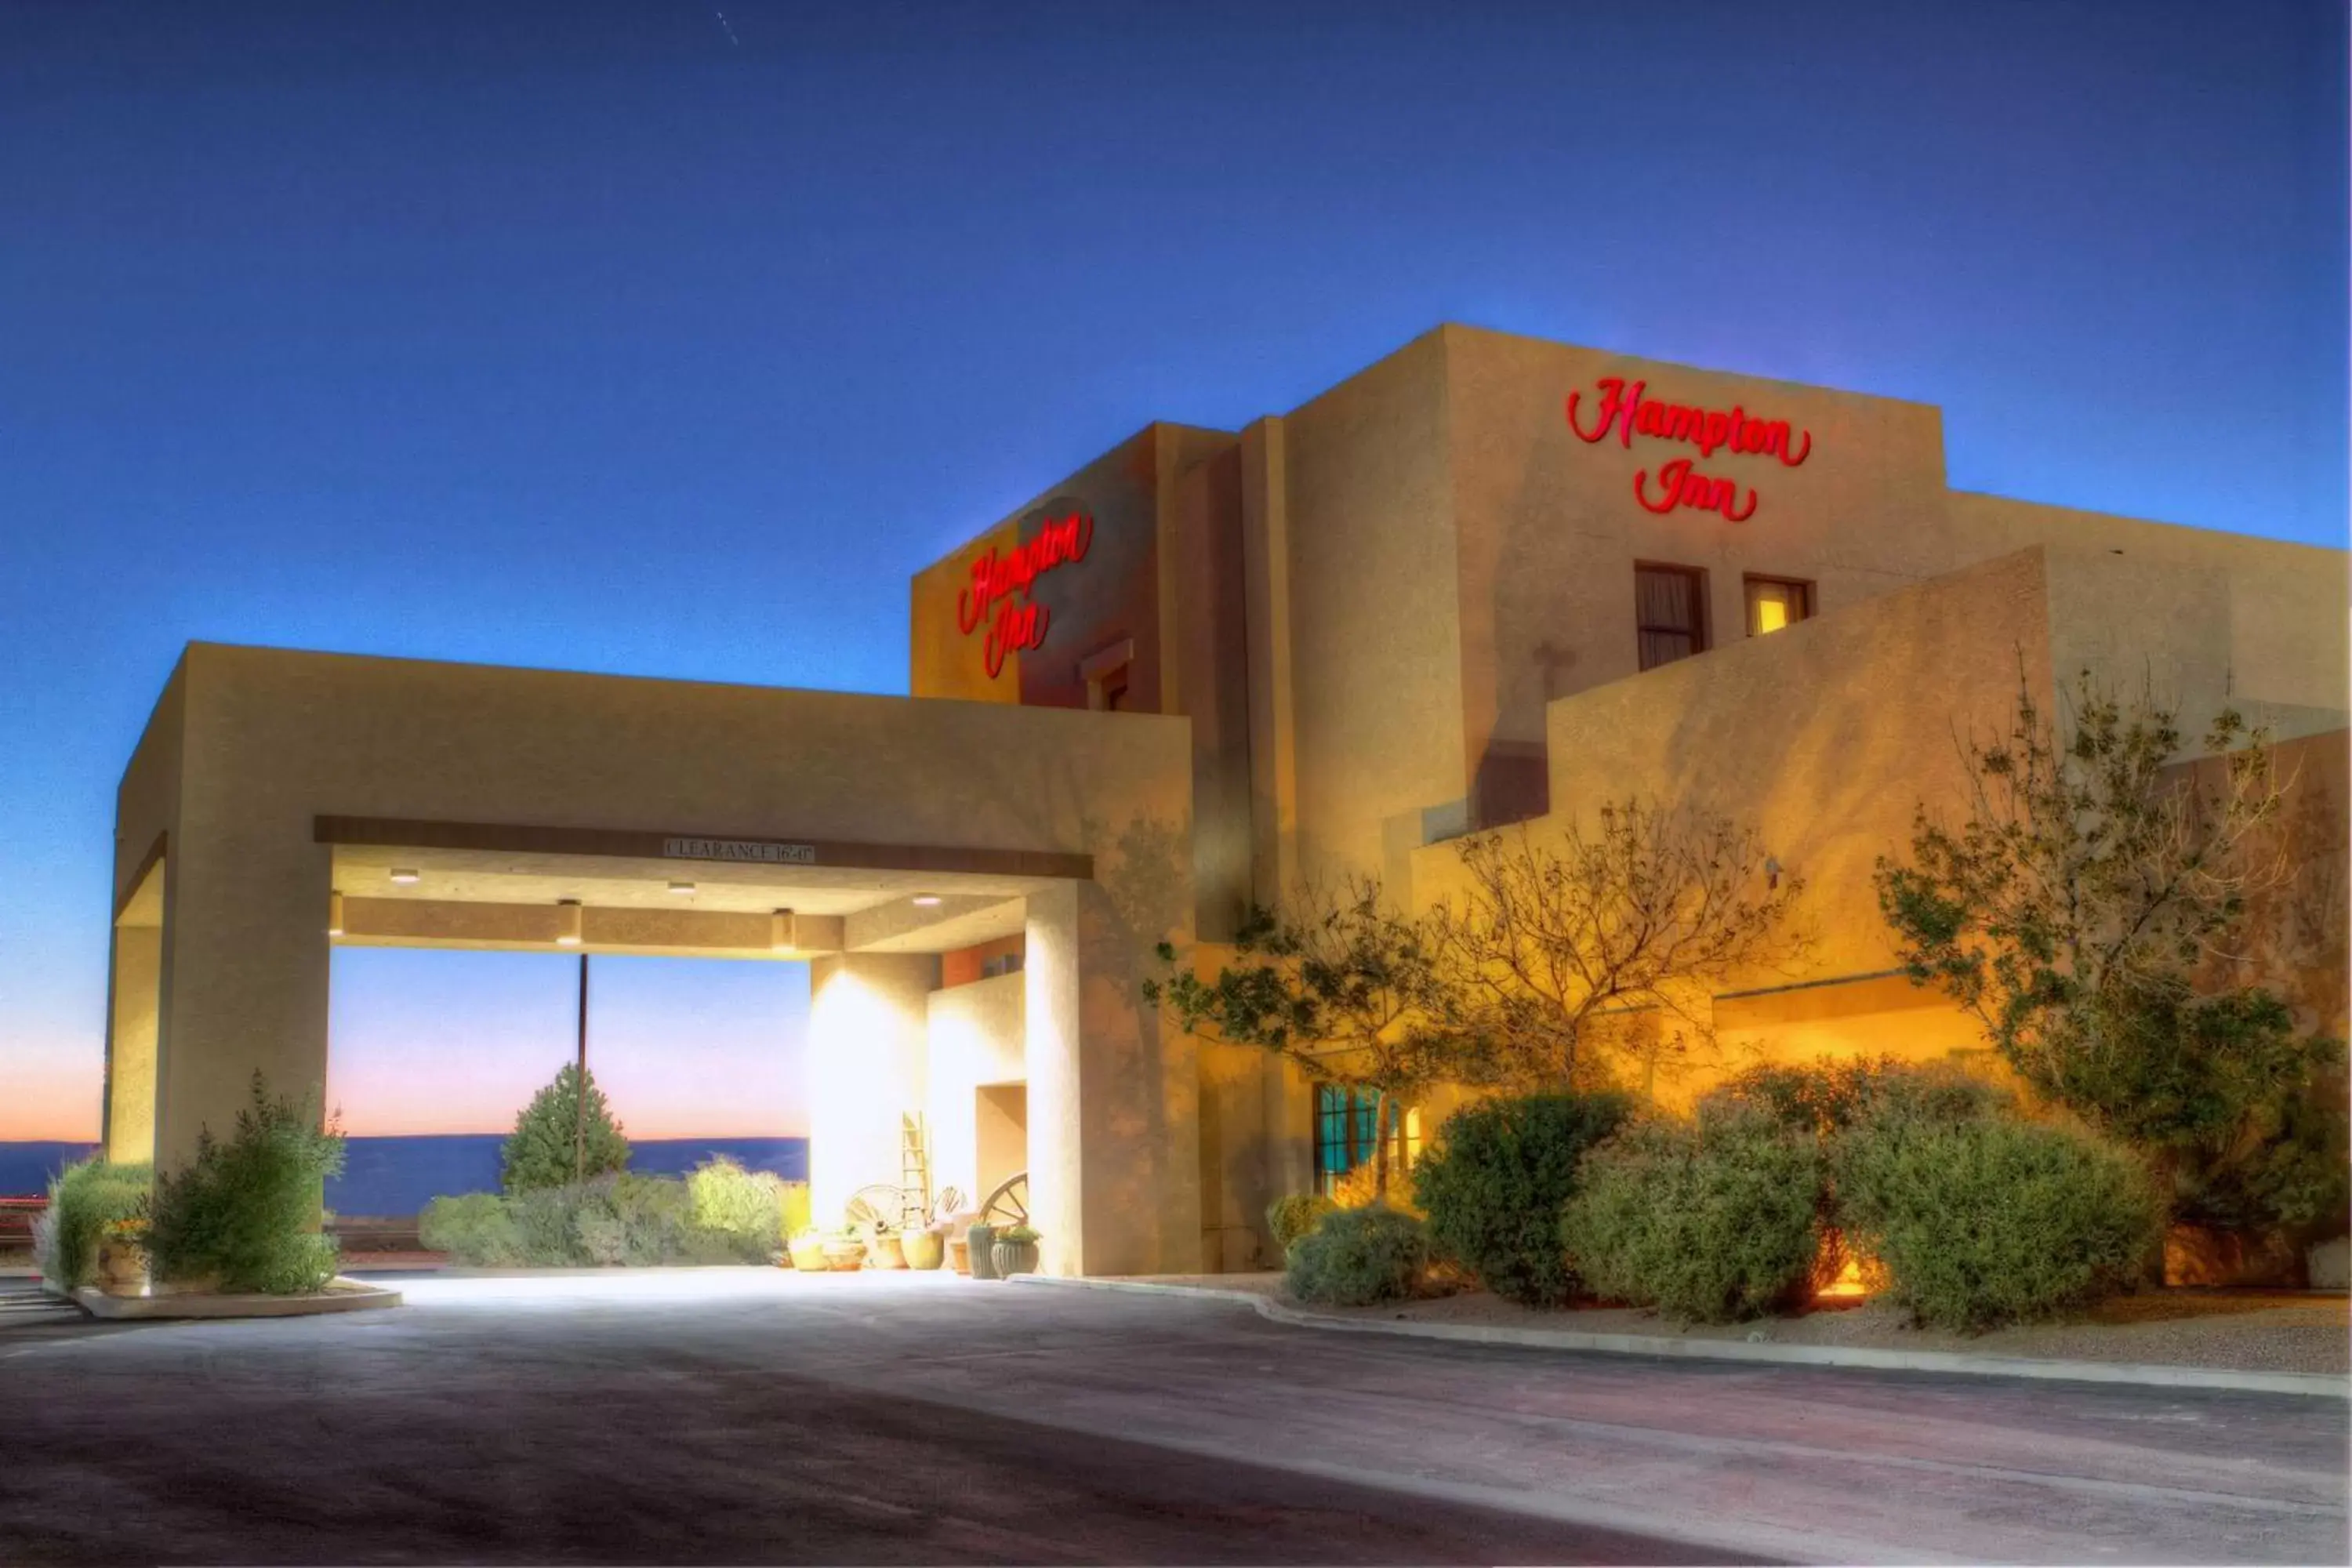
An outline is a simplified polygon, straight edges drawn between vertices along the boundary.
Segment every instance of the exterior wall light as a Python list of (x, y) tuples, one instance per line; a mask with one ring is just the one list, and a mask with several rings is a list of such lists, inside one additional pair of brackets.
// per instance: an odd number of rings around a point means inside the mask
[(421, 879), (419, 871), (414, 868), (395, 868), (389, 872), (390, 879), (394, 883), (403, 885), (414, 885)]
[(693, 881), (674, 880), (667, 882), (667, 891), (673, 895), (687, 897), (694, 896), (697, 891), (697, 886)]
[(939, 906), (942, 900), (939, 894), (916, 894), (910, 901), (917, 907), (929, 908)]
[(341, 937), (344, 932), (344, 908), (343, 896), (340, 890), (331, 890), (330, 896), (330, 904), (327, 934), (331, 937)]
[(581, 945), (583, 938), (583, 910), (578, 900), (562, 900), (558, 902), (560, 923), (555, 940), (558, 945), (574, 947)]
[(791, 951), (793, 938), (793, 911), (789, 909), (776, 909), (771, 914), (771, 952), (781, 952)]

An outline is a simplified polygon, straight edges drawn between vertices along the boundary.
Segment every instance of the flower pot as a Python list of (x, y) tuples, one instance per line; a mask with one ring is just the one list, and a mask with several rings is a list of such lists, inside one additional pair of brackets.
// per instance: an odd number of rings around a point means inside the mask
[(856, 1240), (838, 1240), (823, 1243), (823, 1247), (827, 1268), (833, 1271), (853, 1271), (861, 1268), (866, 1254), (866, 1244)]
[(812, 1272), (826, 1271), (831, 1266), (826, 1252), (825, 1245), (822, 1238), (813, 1237), (804, 1239), (795, 1239), (790, 1244), (789, 1256), (791, 1265), (796, 1269)]
[(969, 1276), (971, 1270), (970, 1245), (965, 1237), (951, 1237), (947, 1239), (947, 1265), (959, 1276)]
[(903, 1253), (900, 1236), (886, 1232), (875, 1237), (869, 1247), (868, 1266), (876, 1268), (887, 1269), (903, 1269), (908, 1267)]
[(986, 1224), (978, 1224), (970, 1227), (967, 1237), (971, 1277), (980, 1279), (992, 1279), (997, 1278), (992, 1267), (991, 1250), (993, 1241), (993, 1226)]
[(1035, 1272), (1039, 1263), (1039, 1250), (1037, 1243), (1010, 1241), (1000, 1238), (992, 1242), (991, 1249), (991, 1266), (995, 1278), (1008, 1279), (1015, 1274)]
[(97, 1248), (96, 1279), (99, 1287), (105, 1294), (132, 1296), (143, 1294), (149, 1286), (149, 1261), (143, 1247), (132, 1242), (101, 1238)]
[(927, 1230), (907, 1233), (899, 1239), (905, 1266), (911, 1269), (929, 1271), (939, 1269), (943, 1260), (945, 1238), (940, 1232)]

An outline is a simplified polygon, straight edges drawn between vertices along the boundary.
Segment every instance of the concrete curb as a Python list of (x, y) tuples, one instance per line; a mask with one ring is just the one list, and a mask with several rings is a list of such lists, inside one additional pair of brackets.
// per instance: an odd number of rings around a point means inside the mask
[(110, 1296), (89, 1286), (73, 1290), (70, 1299), (92, 1317), (103, 1320), (224, 1320), (277, 1318), (336, 1313), (400, 1306), (403, 1299), (399, 1291), (338, 1277), (329, 1293), (298, 1296), (191, 1293), (142, 1297)]
[(1270, 1321), (1304, 1328), (1581, 1352), (1748, 1363), (2250, 1392), (2352, 1399), (2352, 1378), (2326, 1374), (2249, 1371), (2209, 1367), (2013, 1357), (1960, 1352), (1745, 1342), (1344, 1318), (1297, 1309), (1256, 1292), (1130, 1280), (1021, 1275), (1013, 1283), (1217, 1300), (1244, 1303)]

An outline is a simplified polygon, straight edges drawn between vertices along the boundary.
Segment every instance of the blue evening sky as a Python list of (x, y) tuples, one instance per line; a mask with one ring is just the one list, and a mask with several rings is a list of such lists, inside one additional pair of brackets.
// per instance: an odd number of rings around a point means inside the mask
[[(1941, 405), (1955, 486), (2336, 545), (2347, 530), (2346, 21), (2340, 4), (1989, 1), (1939, 5), (1028, 5), (586, 0), (373, 4), (14, 0), (0, 8), (0, 1137), (89, 1134), (97, 1125), (112, 786), (179, 647), (200, 638), (878, 691), (904, 690), (907, 573), (1155, 416), (1229, 426), (1291, 405), (1444, 319)], [(345, 1089), (467, 1037), (536, 1073), (570, 1041), (570, 994), (541, 960), (347, 953), (338, 962), (337, 1076)], [(685, 964), (627, 1004), (702, 1043), (713, 1118), (730, 1069), (770, 1074), (805, 984), (778, 965), (723, 982)], [(504, 1081), (461, 1117), (494, 1126), (511, 1112)], [(346, 1097), (356, 1125), (394, 1112)]]

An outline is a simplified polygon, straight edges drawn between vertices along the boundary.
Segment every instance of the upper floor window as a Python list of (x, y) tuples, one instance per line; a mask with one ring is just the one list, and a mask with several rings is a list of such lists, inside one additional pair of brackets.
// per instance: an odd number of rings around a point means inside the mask
[(1705, 574), (1696, 569), (1675, 566), (1638, 564), (1636, 568), (1637, 619), (1640, 668), (1647, 670), (1704, 650), (1706, 646)]
[(1772, 632), (1810, 617), (1812, 613), (1812, 584), (1804, 581), (1753, 576), (1745, 579), (1747, 632), (1751, 637)]

